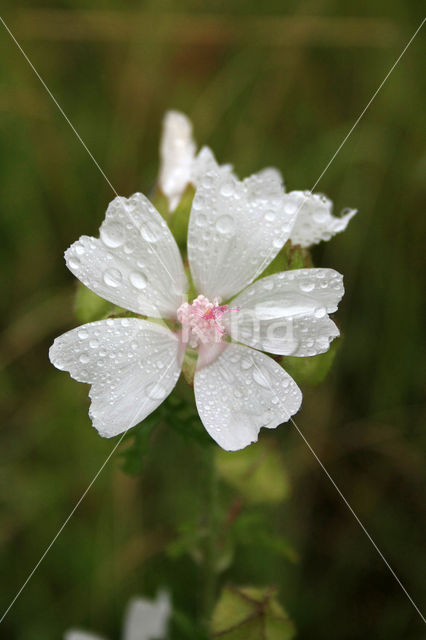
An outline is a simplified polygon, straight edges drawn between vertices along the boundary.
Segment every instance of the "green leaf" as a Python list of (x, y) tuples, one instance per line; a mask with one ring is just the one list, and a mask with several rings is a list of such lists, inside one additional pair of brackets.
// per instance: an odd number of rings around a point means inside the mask
[(223, 591), (213, 613), (211, 626), (213, 638), (222, 638), (226, 640), (279, 640), (291, 640), (295, 633), (295, 627), (286, 612), (276, 599), (276, 588), (260, 588), (246, 587), (242, 588), (226, 587)]
[(187, 235), (190, 213), (195, 190), (192, 185), (188, 185), (181, 199), (179, 204), (175, 210), (170, 216), (168, 221), (171, 230), (180, 248), (184, 251), (186, 251)]
[(117, 306), (105, 300), (94, 293), (80, 282), (78, 282), (75, 299), (74, 308), (76, 317), (79, 322), (85, 323), (103, 319), (114, 314), (122, 313), (124, 310)]
[(271, 263), (269, 265), (262, 273), (259, 278), (262, 278), (277, 273), (289, 270), (312, 267), (311, 257), (308, 249), (304, 249), (298, 245), (293, 245), (290, 240), (287, 242)]
[(144, 458), (148, 450), (149, 446), (150, 437), (153, 430), (158, 424), (161, 419), (158, 409), (154, 413), (147, 417), (141, 424), (137, 426), (130, 432), (131, 444), (120, 455), (122, 461), (121, 468), (123, 472), (129, 475), (137, 475), (141, 473), (143, 465)]
[(278, 534), (274, 533), (270, 526), (270, 522), (262, 512), (251, 512), (243, 512), (234, 521), (232, 527), (232, 538), (236, 544), (257, 549), (258, 552), (263, 549), (281, 557), (293, 563), (298, 562), (299, 557), (292, 544), (289, 540)]
[(332, 343), (328, 351), (322, 354), (310, 357), (302, 357), (282, 356), (279, 361), (285, 371), (293, 377), (298, 384), (307, 384), (313, 386), (320, 384), (325, 378), (330, 370), (332, 365), (340, 343), (340, 339), (335, 339)]
[(271, 442), (263, 440), (237, 452), (227, 452), (218, 448), (216, 454), (216, 461), (219, 474), (226, 482), (239, 492), (248, 503), (277, 503), (287, 498), (290, 490), (288, 477), (283, 460), (278, 449), (274, 447)]

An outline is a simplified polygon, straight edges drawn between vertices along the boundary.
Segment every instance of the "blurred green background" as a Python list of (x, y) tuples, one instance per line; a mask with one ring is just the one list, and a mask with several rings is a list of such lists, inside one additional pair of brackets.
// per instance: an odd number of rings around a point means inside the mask
[[(422, 19), (422, 3), (400, 0), (364, 2), (323, 0), (283, 2), (167, 0), (27, 1), (2, 0), (2, 15), (119, 193), (126, 196), (138, 190), (148, 193), (156, 181), (161, 120), (167, 108), (181, 109), (193, 119), (196, 142), (212, 146), (220, 162), (232, 162), (241, 177), (273, 164), (283, 172), (288, 190), (311, 187)], [(331, 374), (318, 388), (304, 387), (304, 403), (296, 421), (421, 609), (425, 603), (425, 446), (421, 310), (424, 269), (423, 252), (426, 153), (424, 149), (425, 43), (421, 33), (316, 188), (333, 199), (337, 211), (349, 205), (360, 210), (346, 232), (314, 250), (315, 265), (335, 268), (345, 275), (346, 294), (336, 317), (343, 336)], [(63, 252), (80, 234), (96, 235), (112, 192), (4, 29), (0, 26), (0, 225), (2, 287), (0, 481), (0, 616), (110, 451), (113, 442), (101, 439), (89, 424), (87, 388), (51, 367), (46, 352), (54, 337), (77, 324), (73, 314), (74, 279), (64, 266)], [(191, 557), (176, 553), (176, 537), (198, 519), (204, 500), (203, 452), (196, 440), (161, 424), (152, 432), (140, 476), (125, 475), (119, 454), (108, 465), (0, 627), (1, 639), (54, 640), (72, 625), (117, 638), (125, 603), (134, 594), (154, 595), (157, 586), (168, 586), (179, 618), (173, 638), (197, 637), (189, 622), (198, 615), (199, 570)], [(376, 638), (414, 640), (424, 637), (423, 623), (293, 427), (287, 424), (260, 438), (279, 446), (292, 492), (284, 502), (257, 506), (241, 501), (241, 517), (259, 518), (291, 552), (255, 537), (235, 536), (232, 564), (221, 573), (220, 584), (275, 585), (303, 640)]]

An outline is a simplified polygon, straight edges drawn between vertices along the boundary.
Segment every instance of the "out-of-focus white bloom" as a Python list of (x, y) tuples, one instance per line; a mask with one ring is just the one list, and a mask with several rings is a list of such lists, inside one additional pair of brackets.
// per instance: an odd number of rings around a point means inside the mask
[[(192, 182), (195, 186), (210, 167), (213, 155), (209, 148), (205, 147), (199, 155), (195, 155), (196, 146), (192, 134), (192, 122), (183, 114), (176, 111), (168, 111), (165, 116), (163, 124), (163, 133), (160, 148), (161, 154), (160, 185), (164, 193), (169, 199), (170, 212), (174, 210), (178, 204), (187, 185)], [(293, 244), (298, 244), (305, 248), (325, 240), (346, 229), (349, 222), (356, 213), (355, 209), (345, 209), (340, 218), (332, 215), (332, 202), (322, 194), (313, 194), (308, 191), (294, 191), (289, 194), (297, 209), (297, 218), (290, 237)], [(231, 169), (231, 165), (222, 165), (222, 169), (227, 170)], [(264, 171), (274, 171), (280, 173), (275, 169), (268, 169)]]
[(162, 591), (158, 593), (156, 600), (154, 602), (140, 598), (136, 598), (131, 601), (128, 606), (125, 618), (123, 640), (148, 640), (161, 639), (166, 636), (168, 624), (171, 612), (171, 607), (170, 598), (167, 592)]
[(109, 205), (99, 239), (83, 236), (65, 252), (67, 266), (89, 289), (113, 303), (138, 314), (182, 323), (175, 331), (148, 320), (137, 318), (117, 318), (86, 324), (57, 338), (50, 350), (50, 359), (57, 368), (69, 371), (73, 378), (92, 385), (90, 414), (93, 424), (102, 436), (111, 437), (123, 432), (143, 420), (170, 394), (179, 376), (185, 347), (188, 343), (199, 351), (198, 366), (194, 379), (195, 400), (201, 420), (212, 438), (226, 450), (238, 450), (257, 440), (260, 427), (273, 428), (288, 420), (300, 407), (302, 395), (295, 382), (275, 360), (261, 352), (304, 357), (325, 352), (339, 331), (328, 315), (335, 311), (344, 291), (341, 275), (332, 269), (299, 269), (275, 274), (253, 282), (271, 262), (291, 235), (297, 217), (292, 195), (285, 194), (279, 172), (266, 169), (239, 182), (229, 168), (218, 166), (209, 150), (200, 153), (206, 171), (199, 179), (190, 214), (187, 246), (192, 279), (199, 296), (189, 304), (186, 300), (187, 281), (179, 249), (163, 218), (141, 193), (128, 198), (118, 197)]
[(170, 211), (174, 211), (178, 204), (186, 187), (191, 181), (191, 176), (196, 148), (192, 135), (192, 125), (190, 121), (184, 114), (177, 111), (168, 111), (165, 116), (163, 122), (163, 130), (160, 148), (161, 162), (159, 180), (160, 186), (164, 194), (168, 197)]
[[(143, 598), (134, 598), (128, 605), (125, 617), (122, 640), (161, 640), (166, 637), (168, 624), (171, 612), (171, 607), (170, 598), (167, 592), (160, 591), (155, 601), (151, 601)], [(64, 635), (64, 640), (104, 640), (104, 638), (84, 631), (76, 630), (70, 630)]]

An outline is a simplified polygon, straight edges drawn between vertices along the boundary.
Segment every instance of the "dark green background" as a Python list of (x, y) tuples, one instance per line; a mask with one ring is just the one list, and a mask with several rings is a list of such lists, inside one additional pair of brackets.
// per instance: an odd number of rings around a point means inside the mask
[[(220, 162), (232, 162), (241, 177), (272, 164), (283, 172), (288, 189), (310, 189), (422, 19), (422, 4), (400, 0), (363, 2), (322, 0), (300, 2), (195, 0), (19, 2), (2, 0), (2, 15), (119, 193), (150, 192), (158, 171), (158, 144), (162, 117), (167, 108), (180, 108), (192, 118), (198, 143), (212, 146)], [(424, 487), (425, 405), (422, 396), (421, 310), (424, 263), (423, 258), (425, 153), (424, 149), (425, 35), (419, 35), (318, 185), (341, 208), (352, 205), (360, 210), (346, 232), (314, 250), (315, 265), (335, 268), (345, 275), (346, 294), (336, 318), (344, 336), (330, 377), (317, 389), (304, 388), (304, 405), (295, 419), (420, 608), (425, 604)], [(0, 610), (5, 609), (114, 444), (97, 436), (87, 417), (87, 388), (51, 367), (46, 352), (54, 336), (76, 325), (72, 309), (75, 281), (64, 265), (63, 252), (81, 234), (96, 235), (112, 191), (0, 24), (0, 228), (2, 284), (0, 482)], [(116, 457), (102, 474), (3, 623), (1, 639), (54, 640), (73, 624), (116, 638), (126, 600), (137, 593), (152, 595), (158, 585), (169, 585), (176, 607), (190, 616), (197, 612), (197, 571), (190, 559), (172, 560), (162, 554), (177, 526), (200, 507), (203, 466), (197, 445), (164, 426), (153, 435), (142, 480), (125, 476)], [(280, 598), (293, 617), (301, 640), (357, 639), (417, 640), (425, 636), (423, 623), (293, 427), (287, 425), (261, 438), (277, 437), (290, 475), (292, 497), (269, 522), (277, 520), (301, 558), (295, 565), (253, 546), (237, 549), (235, 563), (223, 579), (238, 584), (279, 585)]]

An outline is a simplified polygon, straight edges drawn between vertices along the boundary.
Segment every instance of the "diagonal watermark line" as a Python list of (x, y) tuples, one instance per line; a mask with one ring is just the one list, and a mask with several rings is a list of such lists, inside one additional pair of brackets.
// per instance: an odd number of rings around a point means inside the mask
[[(73, 508), (47, 547), (8, 606), (4, 612), (0, 619), (1, 624), (24, 590), (55, 543), (73, 516), (108, 463), (115, 453), (130, 428), (129, 426), (122, 434), (110, 452)], [(156, 382), (157, 386), (164, 379), (175, 361), (173, 357), (169, 364)], [(142, 410), (144, 403), (141, 408), (137, 407), (132, 420), (136, 417), (138, 410)]]
[[(426, 18), (423, 19), (393, 64), (380, 84), (371, 97), (367, 104), (361, 112), (348, 132), (313, 185), (303, 197), (297, 208), (294, 219), (295, 221), (299, 213), (308, 197), (317, 186), (357, 126), (360, 122), (371, 105), (398, 64), (424, 25)], [(256, 272), (253, 281), (260, 275), (269, 263), (273, 254), (273, 249), (265, 258)], [(288, 235), (283, 233), (279, 240), (284, 241)]]
[[(0, 623), (2, 622), (31, 579), (34, 574), (66, 526), (117, 449), (127, 432), (127, 429), (122, 435), (64, 522), (14, 598), (0, 619)], [(295, 427), (352, 514), (377, 551), (396, 580), (422, 619), (426, 623), (425, 618), (392, 568), (341, 491), (293, 419), (290, 418)], [(421, 29), (426, 19), (424, 18), (383, 80), (349, 131), (311, 189), (310, 192), (315, 188), (350, 136), (387, 80)], [(115, 194), (119, 195), (73, 125), (22, 48), (1, 16), (0, 20), (20, 51), (67, 122)], [(298, 213), (306, 199), (306, 195), (296, 212)], [(258, 274), (263, 271), (264, 266), (262, 265)], [(267, 263), (268, 256), (263, 263)], [(170, 364), (164, 375), (171, 366)]]
[(59, 529), (26, 579), (10, 603), (0, 619), (0, 624), (1, 624), (35, 573), (69, 522), (83, 501), (97, 479), (104, 469), (118, 448), (127, 432), (127, 429), (121, 436), (87, 487), (67, 517)]
[[(417, 605), (380, 549), (356, 513), (331, 475), (301, 430), (291, 415), (290, 420), (305, 443), (313, 455), (325, 474), (363, 531), (385, 564), (425, 624), (426, 624), (426, 619)], [(262, 378), (266, 381), (272, 394), (280, 401), (280, 399), (274, 390), (269, 379), (260, 369), (254, 357), (252, 357), (252, 362)]]
[[(1, 16), (0, 17), (0, 21), (33, 71), (60, 112), (98, 169), (116, 196), (119, 197), (118, 193), (99, 164), (74, 126), (66, 114), (34, 65), (14, 35)], [(165, 269), (173, 284), (175, 280), (167, 266), (164, 262), (158, 251), (154, 248), (154, 252), (162, 266)]]
[(290, 417), (290, 420), (318, 463), (329, 480), (358, 524), (373, 546), (401, 588), (424, 623), (426, 624), (426, 618), (418, 607), (409, 593), (388, 561), (368, 531), (358, 516), (325, 466), (322, 462), (313, 448), (292, 417)]
[(374, 93), (348, 132), (331, 158), (310, 190), (312, 192), (316, 187), (347, 141), (367, 111), (398, 64), (422, 28), (426, 20), (426, 18), (424, 18), (419, 25), (403, 49)]
[(117, 197), (119, 195), (115, 188), (110, 181), (103, 170), (70, 120), (45, 82), (42, 77), (29, 58), (2, 17), (0, 15), (0, 21), (14, 42), (29, 65), (58, 109), (92, 160), (95, 165)]

